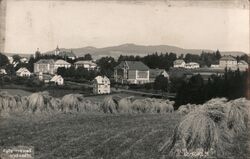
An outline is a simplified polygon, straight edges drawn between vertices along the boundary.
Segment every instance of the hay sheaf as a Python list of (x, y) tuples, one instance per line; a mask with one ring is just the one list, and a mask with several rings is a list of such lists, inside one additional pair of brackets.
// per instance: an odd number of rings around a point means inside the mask
[(139, 99), (135, 100), (132, 104), (132, 112), (137, 113), (170, 113), (174, 111), (174, 110), (173, 106), (174, 102), (167, 100), (151, 98), (146, 98), (144, 99)]
[(17, 102), (15, 97), (11, 95), (6, 92), (0, 92), (0, 112), (2, 116), (8, 116), (9, 114), (10, 113), (15, 110), (17, 109)]
[(100, 103), (98, 102), (94, 102), (90, 100), (83, 100), (79, 108), (79, 111), (82, 112), (100, 112)]
[(182, 114), (185, 115), (193, 111), (194, 111), (200, 107), (201, 107), (201, 105), (191, 104), (185, 104), (187, 105), (182, 105), (178, 108), (177, 112)]
[(69, 112), (79, 112), (80, 110), (81, 105), (82, 107), (82, 103), (84, 99), (83, 95), (79, 94), (69, 94), (65, 95), (62, 99), (62, 104), (61, 111), (66, 112), (66, 113)]
[(129, 96), (131, 97), (126, 97), (121, 99), (120, 101), (119, 99), (118, 106), (118, 110), (116, 110), (120, 113), (132, 113), (132, 104), (134, 100), (134, 96)]
[(105, 97), (102, 104), (101, 105), (101, 110), (105, 113), (111, 113), (113, 114), (118, 113), (118, 105), (120, 99), (122, 99), (118, 96), (108, 96), (106, 97)]
[[(228, 153), (232, 144), (234, 138), (242, 133), (246, 130), (248, 116), (250, 104), (245, 98), (236, 99), (228, 102), (226, 98), (217, 98), (209, 101), (202, 105), (187, 105), (182, 107), (178, 112), (184, 112), (185, 115), (180, 123), (176, 128), (172, 137), (166, 142), (161, 146), (160, 151), (173, 157), (179, 156), (197, 157), (197, 154), (199, 157), (218, 156), (224, 156), (227, 151)], [(187, 110), (181, 110), (185, 108)]]
[(198, 155), (201, 157), (207, 157), (208, 155), (212, 155), (216, 154), (223, 155), (226, 151), (228, 147), (232, 142), (230, 134), (229, 134), (223, 130), (227, 129), (225, 127), (224, 118), (226, 118), (225, 113), (219, 110), (205, 109), (201, 108), (201, 109), (191, 112), (187, 115), (185, 117), (178, 126), (177, 126), (171, 139), (164, 144), (160, 149), (160, 151), (165, 152), (171, 156), (181, 156), (198, 157), (194, 155)]
[(50, 100), (54, 98), (50, 96), (48, 92), (44, 91), (45, 92), (40, 92), (34, 93), (27, 97), (27, 107), (25, 111), (27, 111), (33, 113), (50, 113), (54, 111), (55, 109), (52, 104)]
[(227, 113), (226, 112), (227, 118), (227, 126), (231, 133), (236, 136), (241, 135), (247, 128), (248, 118), (249, 114), (250, 102), (244, 98), (240, 98), (229, 102), (224, 106)]

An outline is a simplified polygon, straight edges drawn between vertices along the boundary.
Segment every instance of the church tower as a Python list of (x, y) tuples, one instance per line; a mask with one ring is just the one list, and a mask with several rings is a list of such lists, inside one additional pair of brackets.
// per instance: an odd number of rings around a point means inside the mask
[(58, 48), (58, 44), (54, 54), (57, 55), (59, 55), (60, 51), (59, 46)]

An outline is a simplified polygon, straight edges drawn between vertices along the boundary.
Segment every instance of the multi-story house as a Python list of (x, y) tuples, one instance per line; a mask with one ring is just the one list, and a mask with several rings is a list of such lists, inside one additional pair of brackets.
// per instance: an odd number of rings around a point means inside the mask
[(232, 69), (233, 70), (237, 69), (237, 61), (234, 57), (230, 56), (224, 56), (220, 58), (219, 63), (219, 67), (224, 69), (225, 68)]
[(54, 60), (50, 59), (42, 59), (40, 60), (35, 63), (34, 64), (34, 73), (41, 73), (39, 72), (43, 73), (48, 74), (53, 74), (55, 73), (54, 64), (55, 63)]
[(95, 77), (95, 78), (93, 82), (93, 93), (96, 94), (109, 94), (110, 92), (110, 80), (105, 76), (99, 76)]
[(56, 73), (58, 68), (61, 67), (67, 68), (71, 67), (71, 64), (63, 60), (58, 60), (54, 61), (53, 59), (42, 59), (40, 60), (34, 64), (34, 73), (40, 73), (40, 72), (44, 74), (54, 74)]
[(119, 65), (114, 68), (114, 78), (116, 82), (121, 83), (136, 84), (140, 84), (149, 83), (149, 67), (147, 66), (143, 63), (139, 61), (122, 61)]

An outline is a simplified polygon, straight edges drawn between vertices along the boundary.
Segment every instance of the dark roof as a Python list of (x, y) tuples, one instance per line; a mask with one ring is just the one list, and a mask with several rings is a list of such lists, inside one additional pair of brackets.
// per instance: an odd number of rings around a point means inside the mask
[(174, 65), (179, 65), (183, 63), (184, 62), (186, 62), (182, 59), (178, 59), (174, 61)]
[(248, 63), (246, 61), (242, 60), (240, 60), (239, 63), (244, 65), (248, 65)]
[(120, 69), (126, 67), (128, 67), (129, 70), (140, 70), (142, 71), (149, 70), (149, 67), (140, 61), (122, 61), (119, 65), (114, 68), (116, 69)]
[(54, 64), (54, 60), (50, 59), (40, 59), (40, 60), (35, 63), (37, 64)]
[(236, 61), (236, 59), (234, 57), (230, 56), (223, 56), (223, 58), (222, 56), (220, 60), (225, 61)]
[(165, 70), (163, 69), (150, 69), (149, 71), (150, 75), (149, 76), (150, 78), (154, 78), (162, 74)]

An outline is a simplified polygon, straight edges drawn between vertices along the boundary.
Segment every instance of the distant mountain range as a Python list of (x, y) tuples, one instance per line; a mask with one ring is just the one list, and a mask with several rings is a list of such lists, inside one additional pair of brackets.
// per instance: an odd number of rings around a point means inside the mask
[[(70, 49), (66, 48), (60, 48), (61, 51), (65, 51), (70, 52), (71, 50), (79, 57), (83, 56), (88, 53), (91, 54), (94, 59), (97, 59), (104, 56), (111, 56), (115, 58), (118, 58), (121, 54), (124, 55), (136, 55), (143, 56), (157, 52), (160, 53), (164, 53), (168, 52), (168, 53), (172, 52), (177, 54), (177, 55), (190, 53), (193, 54), (199, 54), (203, 52), (201, 51), (209, 52), (213, 52), (216, 50), (198, 49), (184, 49), (179, 47), (166, 45), (152, 45), (148, 46), (132, 44), (128, 43), (129, 44), (118, 45), (120, 46), (115, 46), (100, 48), (93, 47), (91, 46), (79, 48), (74, 48)], [(245, 52), (235, 51), (224, 51), (226, 52), (221, 52), (222, 55), (234, 55), (234, 56), (246, 54)], [(46, 54), (53, 54), (55, 50), (50, 51), (46, 52)]]

